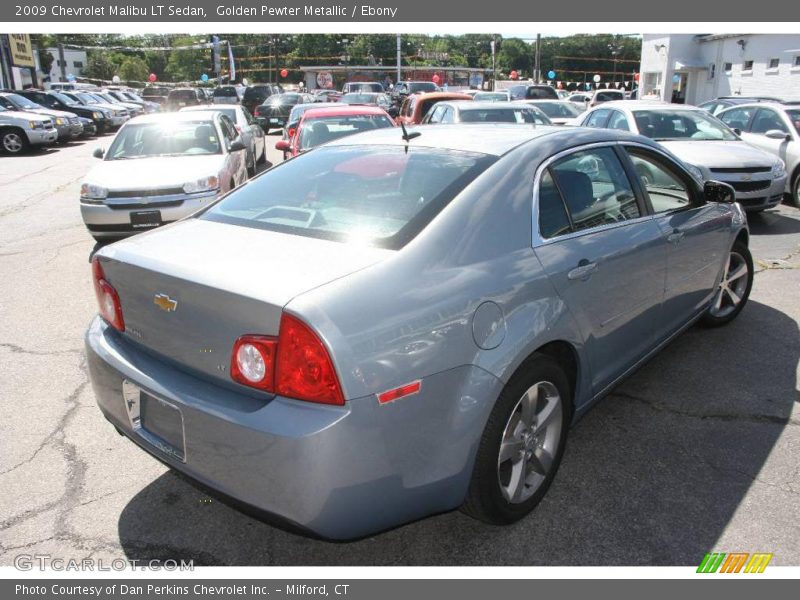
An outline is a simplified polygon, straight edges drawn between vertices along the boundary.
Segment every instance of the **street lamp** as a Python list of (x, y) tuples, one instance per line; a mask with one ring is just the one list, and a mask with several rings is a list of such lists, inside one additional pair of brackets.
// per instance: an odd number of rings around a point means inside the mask
[(608, 44), (608, 47), (611, 52), (613, 65), (612, 85), (616, 86), (616, 75), (618, 56), (624, 50), (624, 46), (620, 45)]

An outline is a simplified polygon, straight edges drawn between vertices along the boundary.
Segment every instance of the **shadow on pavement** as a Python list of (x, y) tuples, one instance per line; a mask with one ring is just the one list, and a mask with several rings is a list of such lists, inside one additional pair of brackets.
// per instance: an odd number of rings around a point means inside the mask
[(572, 429), (561, 469), (547, 496), (533, 514), (511, 527), (493, 527), (473, 520), (456, 511), (422, 520), (357, 542), (340, 544), (328, 543), (288, 533), (248, 517), (205, 495), (170, 472), (143, 487), (122, 511), (118, 524), (119, 540), (128, 557), (136, 559), (194, 559), (197, 564), (274, 565), (696, 565), (719, 538), (743, 500), (789, 420), (793, 403), (798, 402), (797, 379), (800, 338), (795, 320), (772, 308), (752, 301), (733, 324), (719, 329), (691, 328), (595, 408)]
[(779, 213), (775, 211), (766, 211), (747, 215), (748, 224), (751, 234), (755, 236), (768, 235), (780, 235), (795, 234), (800, 232), (800, 211), (790, 205), (786, 205), (787, 210), (794, 210), (796, 214), (796, 218)]

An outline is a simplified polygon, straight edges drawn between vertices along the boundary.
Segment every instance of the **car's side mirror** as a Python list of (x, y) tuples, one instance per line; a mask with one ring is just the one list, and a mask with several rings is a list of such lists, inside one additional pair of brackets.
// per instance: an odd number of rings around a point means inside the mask
[(104, 156), (104, 150), (102, 147), (98, 147), (94, 149), (93, 153), (93, 157), (95, 158), (102, 159)]
[(704, 197), (707, 202), (726, 203), (730, 204), (736, 202), (735, 191), (733, 187), (728, 184), (718, 181), (710, 180), (705, 182), (703, 193)]
[(742, 131), (741, 130), (740, 128), (733, 128), (732, 130), (737, 136), (741, 136)]
[(280, 140), (276, 142), (275, 147), (276, 150), (287, 152), (290, 150), (290, 145), (288, 141), (289, 140)]
[(779, 140), (791, 141), (791, 136), (783, 131), (776, 129), (766, 131), (765, 135), (767, 138)]
[(392, 107), (388, 109), (388, 114), (393, 118), (397, 118), (399, 115), (399, 111), (396, 107)]
[(237, 139), (230, 143), (229, 150), (231, 153), (244, 150), (246, 149), (244, 143), (239, 139)]

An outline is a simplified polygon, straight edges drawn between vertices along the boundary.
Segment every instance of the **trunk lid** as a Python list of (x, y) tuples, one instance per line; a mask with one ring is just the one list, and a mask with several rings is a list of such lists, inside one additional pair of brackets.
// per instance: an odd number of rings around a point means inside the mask
[(177, 224), (132, 237), (104, 248), (98, 253), (107, 279), (119, 294), (128, 338), (178, 365), (220, 381), (233, 384), (229, 374), (232, 347), (238, 337), (245, 334), (277, 335), (283, 307), (297, 295), (371, 265), (393, 253), (389, 250), (347, 244), (194, 219), (190, 219)]

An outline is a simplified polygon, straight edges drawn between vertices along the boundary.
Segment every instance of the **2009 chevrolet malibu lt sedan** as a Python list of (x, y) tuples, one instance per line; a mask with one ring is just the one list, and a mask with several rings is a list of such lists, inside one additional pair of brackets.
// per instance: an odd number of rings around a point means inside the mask
[[(457, 506), (487, 523), (510, 523), (528, 514), (546, 493), (561, 460), (570, 423), (696, 319), (717, 326), (736, 318), (748, 298), (753, 272), (745, 217), (729, 185), (700, 181), (673, 155), (645, 137), (609, 130), (491, 125), (468, 127), (438, 125), (405, 132), (391, 128), (342, 138), (279, 165), (183, 221), (102, 248), (92, 262), (100, 313), (85, 335), (91, 378), (101, 412), (122, 433), (162, 462), (243, 505), (329, 539), (352, 539)], [(639, 164), (647, 164), (651, 178), (637, 177)]]

